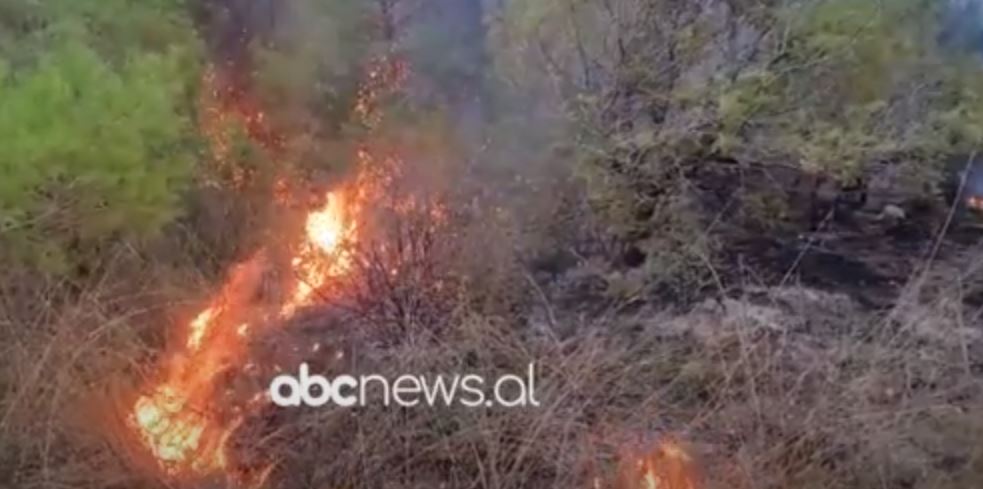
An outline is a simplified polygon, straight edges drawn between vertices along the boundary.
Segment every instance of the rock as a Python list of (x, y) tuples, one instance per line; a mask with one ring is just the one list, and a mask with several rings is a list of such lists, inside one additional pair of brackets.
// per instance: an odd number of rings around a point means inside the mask
[(879, 219), (888, 219), (896, 221), (904, 220), (906, 217), (906, 212), (900, 207), (896, 205), (892, 204), (888, 204), (883, 207), (880, 216), (879, 214)]

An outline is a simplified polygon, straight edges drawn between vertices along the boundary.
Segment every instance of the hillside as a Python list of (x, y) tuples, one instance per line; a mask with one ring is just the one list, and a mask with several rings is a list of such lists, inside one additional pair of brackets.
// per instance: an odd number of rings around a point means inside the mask
[(872, 0), (506, 0), (261, 0), (0, 0), (0, 489), (384, 488), (799, 489), (973, 489), (983, 486), (983, 9), (978, 1)]

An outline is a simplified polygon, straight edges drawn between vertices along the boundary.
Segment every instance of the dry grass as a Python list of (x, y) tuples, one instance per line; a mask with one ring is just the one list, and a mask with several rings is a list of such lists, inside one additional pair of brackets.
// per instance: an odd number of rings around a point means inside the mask
[(0, 435), (0, 487), (117, 487), (145, 479), (121, 453), (120, 406), (166, 339), (157, 326), (193, 306), (191, 299), (201, 291), (176, 289), (175, 284), (201, 283), (201, 277), (176, 274), (165, 267), (152, 268), (133, 266), (140, 258), (128, 253), (118, 253), (110, 260), (117, 263), (83, 287), (70, 281), (44, 279), (29, 273), (18, 274), (9, 269), (0, 296)]
[[(490, 226), (464, 227), (430, 235), (416, 228), (391, 227), (405, 242), (400, 280), (369, 281), (382, 262), (365, 260), (354, 308), (314, 310), (274, 336), (256, 339), (257, 356), (272, 342), (325, 342), (348, 353), (344, 362), (321, 363), (330, 372), (401, 374), (479, 373), (488, 378), (523, 372), (530, 361), (540, 366), (536, 389), (541, 407), (476, 409), (461, 407), (264, 410), (251, 415), (232, 443), (242, 470), (276, 464), (266, 483), (270, 488), (644, 488), (625, 479), (627, 454), (644, 453), (660, 440), (676, 439), (694, 456), (706, 488), (736, 489), (881, 488), (966, 489), (983, 486), (983, 337), (978, 320), (947, 288), (930, 297), (912, 293), (890, 314), (868, 312), (848, 297), (801, 288), (748, 289), (743, 297), (704, 302), (683, 313), (644, 307), (629, 313), (578, 316), (552, 302), (549, 287), (532, 287), (508, 254), (483, 253), (497, 231)], [(159, 332), (173, 320), (166, 315), (185, 307), (175, 301), (197, 295), (174, 287), (190, 278), (145, 265), (118, 267), (79, 293), (56, 284), (29, 287), (13, 280), (3, 286), (0, 323), (0, 488), (225, 487), (225, 480), (194, 481), (165, 477), (142, 462), (122, 426), (120, 414), (168, 338)], [(446, 279), (439, 292), (421, 286)]]

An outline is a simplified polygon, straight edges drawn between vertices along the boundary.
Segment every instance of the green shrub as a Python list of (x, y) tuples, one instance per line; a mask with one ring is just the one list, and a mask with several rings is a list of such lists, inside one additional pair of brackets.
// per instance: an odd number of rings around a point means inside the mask
[(933, 165), (943, 154), (967, 150), (983, 142), (980, 122), (983, 111), (972, 101), (978, 98), (980, 67), (960, 63), (938, 44), (939, 17), (933, 4), (915, 0), (876, 2), (856, 0), (830, 0), (803, 3), (796, 9), (775, 11), (775, 20), (786, 28), (782, 41), (768, 46), (767, 62), (743, 71), (732, 79), (718, 80), (715, 106), (717, 149), (729, 155), (752, 156), (759, 161), (798, 163), (806, 172), (827, 174), (845, 182), (860, 177), (869, 164), (904, 155), (904, 164)]

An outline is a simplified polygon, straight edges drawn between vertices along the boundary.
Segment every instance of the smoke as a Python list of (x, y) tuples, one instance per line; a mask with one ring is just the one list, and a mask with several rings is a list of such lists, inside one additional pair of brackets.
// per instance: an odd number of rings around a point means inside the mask
[(444, 105), (459, 116), (476, 111), (480, 112), (487, 69), (486, 40), (486, 28), (484, 22), (484, 8), (480, 0), (431, 0), (425, 9), (421, 9), (411, 17), (412, 24), (402, 43), (414, 70), (427, 80), (430, 89), (420, 93), (431, 103)]
[[(364, 0), (352, 2), (245, 0), (201, 0), (197, 18), (214, 63), (227, 68), (238, 86), (250, 91), (263, 102), (267, 119), (288, 141), (276, 165), (299, 167), (308, 179), (331, 181), (352, 167), (359, 146), (369, 144), (379, 154), (398, 154), (405, 167), (406, 187), (426, 192), (450, 192), (467, 201), (466, 207), (485, 220), (488, 212), (506, 211), (530, 230), (554, 211), (553, 198), (570, 181), (573, 165), (557, 151), (560, 142), (569, 139), (570, 119), (549, 80), (538, 67), (522, 80), (507, 79), (501, 67), (523, 55), (503, 37), (506, 4), (495, 0)], [(382, 98), (384, 119), (378, 127), (369, 128), (351, 115), (372, 62), (388, 55), (404, 59), (409, 75), (399, 94)]]
[(983, 56), (983, 1), (977, 0), (950, 0), (944, 9), (940, 38), (943, 45), (958, 51), (967, 51)]
[(246, 81), (251, 70), (250, 55), (250, 46), (257, 40), (268, 39), (276, 25), (279, 11), (275, 0), (203, 0), (193, 5), (194, 15), (212, 62), (237, 74), (237, 78)]

